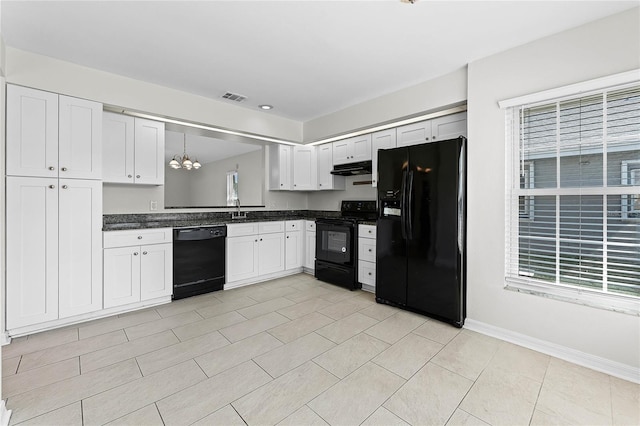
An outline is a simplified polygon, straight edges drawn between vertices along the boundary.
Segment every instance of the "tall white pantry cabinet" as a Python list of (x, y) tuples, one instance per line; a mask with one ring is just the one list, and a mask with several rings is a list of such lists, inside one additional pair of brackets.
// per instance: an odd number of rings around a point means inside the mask
[(11, 334), (20, 334), (38, 330), (40, 324), (87, 313), (102, 309), (102, 142), (102, 105), (99, 103), (19, 86), (7, 85), (6, 158), (7, 163), (6, 194), (6, 237), (7, 251), (6, 284), (7, 328)]

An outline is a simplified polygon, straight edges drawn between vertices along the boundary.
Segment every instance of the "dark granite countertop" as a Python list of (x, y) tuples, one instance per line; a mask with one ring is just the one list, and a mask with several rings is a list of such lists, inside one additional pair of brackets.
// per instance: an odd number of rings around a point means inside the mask
[(166, 227), (175, 228), (199, 226), (211, 226), (225, 224), (254, 222), (290, 220), (315, 220), (316, 218), (339, 217), (340, 212), (334, 211), (300, 210), (281, 210), (277, 211), (246, 211), (247, 219), (232, 220), (230, 212), (208, 212), (186, 213), (167, 213), (129, 214), (111, 214), (103, 215), (103, 231), (128, 230), (152, 228), (162, 228)]

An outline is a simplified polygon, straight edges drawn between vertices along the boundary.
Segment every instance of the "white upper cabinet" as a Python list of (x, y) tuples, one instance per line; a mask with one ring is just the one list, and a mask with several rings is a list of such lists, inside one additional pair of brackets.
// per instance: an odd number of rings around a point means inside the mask
[(135, 118), (105, 111), (103, 129), (103, 150), (104, 162), (103, 181), (109, 183), (131, 183), (149, 185), (164, 185), (164, 162), (165, 130), (164, 123), (140, 118)]
[(99, 103), (18, 86), (7, 85), (7, 121), (6, 125), (7, 165), (7, 176), (54, 177), (84, 179), (102, 179), (102, 161), (102, 105)]
[(289, 190), (293, 189), (292, 176), (292, 162), (293, 146), (279, 144), (269, 146), (269, 166), (270, 170), (269, 187), (270, 190)]
[(453, 114), (436, 118), (432, 120), (432, 141), (453, 139), (459, 136), (467, 136), (467, 112), (460, 112), (462, 113)]
[(136, 118), (134, 128), (134, 139), (135, 143), (134, 156), (135, 182), (141, 184), (160, 185), (164, 185), (164, 157), (165, 135), (165, 128), (164, 123), (145, 119)]
[(108, 112), (104, 112), (103, 119), (103, 181), (111, 183), (134, 183), (134, 118), (129, 116)]
[(330, 173), (333, 169), (333, 143), (327, 143), (317, 146), (317, 162), (318, 184), (318, 190), (345, 190), (345, 177), (333, 175)]
[(306, 146), (302, 145), (293, 147), (293, 190), (317, 190), (317, 169), (316, 146)]
[(88, 179), (102, 179), (102, 104), (96, 102), (59, 95), (59, 138), (58, 142), (59, 152), (59, 178)]
[(333, 165), (350, 163), (371, 160), (371, 134), (368, 134), (356, 137), (333, 142)]
[(467, 135), (466, 127), (467, 129), (466, 112), (452, 114), (425, 121), (403, 126), (396, 128), (397, 134), (397, 147), (414, 145), (434, 141), (451, 139)]
[(372, 134), (372, 186), (377, 188), (377, 181), (378, 173), (377, 169), (378, 159), (378, 150), (383, 149), (390, 149), (396, 147), (396, 128), (376, 132)]
[(430, 141), (432, 124), (430, 120), (420, 122), (407, 125), (396, 128), (397, 146), (399, 147), (415, 145), (425, 143)]

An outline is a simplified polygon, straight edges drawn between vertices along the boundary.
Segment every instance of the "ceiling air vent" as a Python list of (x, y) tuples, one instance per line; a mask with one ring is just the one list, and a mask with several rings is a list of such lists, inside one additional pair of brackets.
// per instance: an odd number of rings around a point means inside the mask
[(247, 99), (247, 97), (242, 95), (229, 92), (227, 92), (222, 95), (222, 98), (233, 101), (238, 102), (242, 102)]

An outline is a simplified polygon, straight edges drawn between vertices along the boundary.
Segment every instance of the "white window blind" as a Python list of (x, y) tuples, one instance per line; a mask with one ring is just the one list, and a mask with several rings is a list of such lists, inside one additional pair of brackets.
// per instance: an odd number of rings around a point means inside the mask
[(640, 83), (635, 83), (528, 105), (510, 106), (506, 111), (507, 158), (506, 243), (506, 285), (541, 291), (561, 289), (564, 294), (588, 294), (592, 297), (629, 299), (636, 303), (640, 297)]

